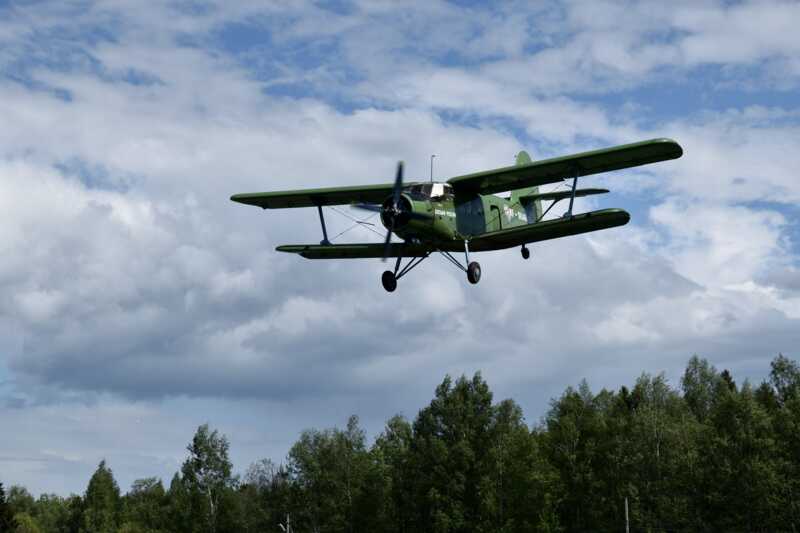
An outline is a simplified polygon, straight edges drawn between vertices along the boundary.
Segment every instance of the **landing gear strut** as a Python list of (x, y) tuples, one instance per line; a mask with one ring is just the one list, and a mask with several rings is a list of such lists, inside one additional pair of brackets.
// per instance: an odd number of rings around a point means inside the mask
[(392, 292), (396, 290), (398, 280), (409, 272), (427, 258), (431, 252), (428, 252), (421, 256), (410, 258), (409, 262), (401, 269), (402, 255), (398, 256), (394, 271), (387, 270), (383, 272), (381, 279), (384, 289), (388, 292)]
[(530, 251), (524, 244), (521, 249), (521, 252), (522, 258), (526, 260), (529, 259), (530, 255)]
[[(402, 255), (398, 256), (394, 270), (388, 270), (383, 272), (381, 279), (382, 285), (387, 292), (394, 292), (397, 287), (397, 281), (429, 256), (433, 251), (429, 251), (423, 255), (417, 257), (409, 258), (409, 262), (401, 268), (401, 264), (403, 259)], [(468, 241), (464, 241), (464, 247), (466, 267), (459, 262), (450, 252), (438, 249), (441, 254), (458, 268), (466, 273), (468, 281), (472, 284), (477, 284), (481, 278), (481, 265), (477, 262), (470, 262), (469, 253)]]
[(479, 262), (470, 262), (469, 253), (468, 241), (464, 240), (464, 248), (467, 267), (464, 266), (447, 251), (438, 250), (442, 255), (458, 268), (467, 274), (468, 281), (473, 284), (477, 284), (480, 280), (481, 276), (481, 268)]

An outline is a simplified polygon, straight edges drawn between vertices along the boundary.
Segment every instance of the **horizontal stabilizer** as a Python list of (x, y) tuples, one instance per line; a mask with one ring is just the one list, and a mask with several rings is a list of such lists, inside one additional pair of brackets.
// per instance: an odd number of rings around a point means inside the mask
[[(556, 192), (540, 193), (518, 197), (522, 206), (529, 202), (538, 200), (545, 201), (557, 201), (570, 198), (572, 193), (571, 191), (558, 191)], [(609, 193), (609, 190), (597, 188), (588, 188), (584, 189), (577, 189), (575, 192), (575, 197), (581, 197)]]

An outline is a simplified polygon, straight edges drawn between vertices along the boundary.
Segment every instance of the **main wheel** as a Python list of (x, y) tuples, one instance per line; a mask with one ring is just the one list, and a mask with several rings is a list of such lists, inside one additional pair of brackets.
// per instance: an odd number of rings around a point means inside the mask
[(396, 289), (397, 285), (397, 280), (393, 272), (386, 270), (382, 275), (382, 284), (384, 288), (387, 292), (392, 292)]
[(478, 262), (472, 262), (468, 265), (467, 272), (467, 277), (470, 283), (475, 284), (479, 283), (481, 276), (481, 268)]
[(530, 255), (530, 251), (527, 247), (523, 246), (521, 249), (521, 252), (522, 258), (526, 260), (529, 259)]

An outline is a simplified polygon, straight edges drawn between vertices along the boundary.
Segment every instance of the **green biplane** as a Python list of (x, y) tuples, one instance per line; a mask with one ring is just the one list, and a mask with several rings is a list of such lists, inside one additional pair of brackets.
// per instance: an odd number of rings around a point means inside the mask
[[(610, 192), (605, 189), (578, 189), (577, 182), (580, 177), (682, 157), (682, 147), (672, 139), (655, 139), (646, 141), (533, 162), (525, 151), (518, 153), (516, 165), (452, 178), (444, 182), (423, 182), (403, 183), (403, 164), (399, 162), (395, 182), (387, 184), (239, 194), (232, 196), (231, 200), (268, 209), (317, 207), (324, 239), (318, 244), (283, 245), (276, 247), (278, 251), (298, 254), (308, 259), (397, 258), (394, 269), (385, 271), (382, 276), (383, 287), (390, 292), (396, 289), (397, 281), (434, 252), (438, 252), (466, 274), (470, 283), (477, 284), (481, 277), (479, 262), (470, 261), (470, 252), (483, 252), (521, 246), (522, 257), (527, 260), (531, 254), (526, 244), (625, 225), (631, 217), (624, 209), (613, 208), (573, 214), (574, 198)], [(361, 243), (333, 244), (329, 241), (322, 207), (345, 204), (377, 213), (387, 230), (384, 243)], [(561, 200), (569, 200), (566, 213), (559, 218), (544, 220), (545, 215)], [(538, 186), (565, 182), (569, 190), (539, 193)], [(462, 251), (465, 255), (464, 265), (452, 255)], [(404, 240), (400, 243), (391, 243), (393, 233)], [(506, 199), (495, 194), (509, 191), (511, 195)], [(544, 211), (541, 202), (550, 202)]]

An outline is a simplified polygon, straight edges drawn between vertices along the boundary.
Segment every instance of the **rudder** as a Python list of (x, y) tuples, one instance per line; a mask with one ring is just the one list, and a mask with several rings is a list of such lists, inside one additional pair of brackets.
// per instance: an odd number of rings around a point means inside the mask
[[(512, 205), (520, 204), (525, 210), (528, 223), (533, 223), (537, 221), (541, 218), (542, 210), (540, 200), (526, 201), (520, 201), (520, 197), (538, 194), (539, 187), (530, 187), (511, 191), (510, 201)], [(532, 163), (532, 159), (527, 152), (523, 150), (518, 153), (516, 157), (516, 166), (522, 166)]]

